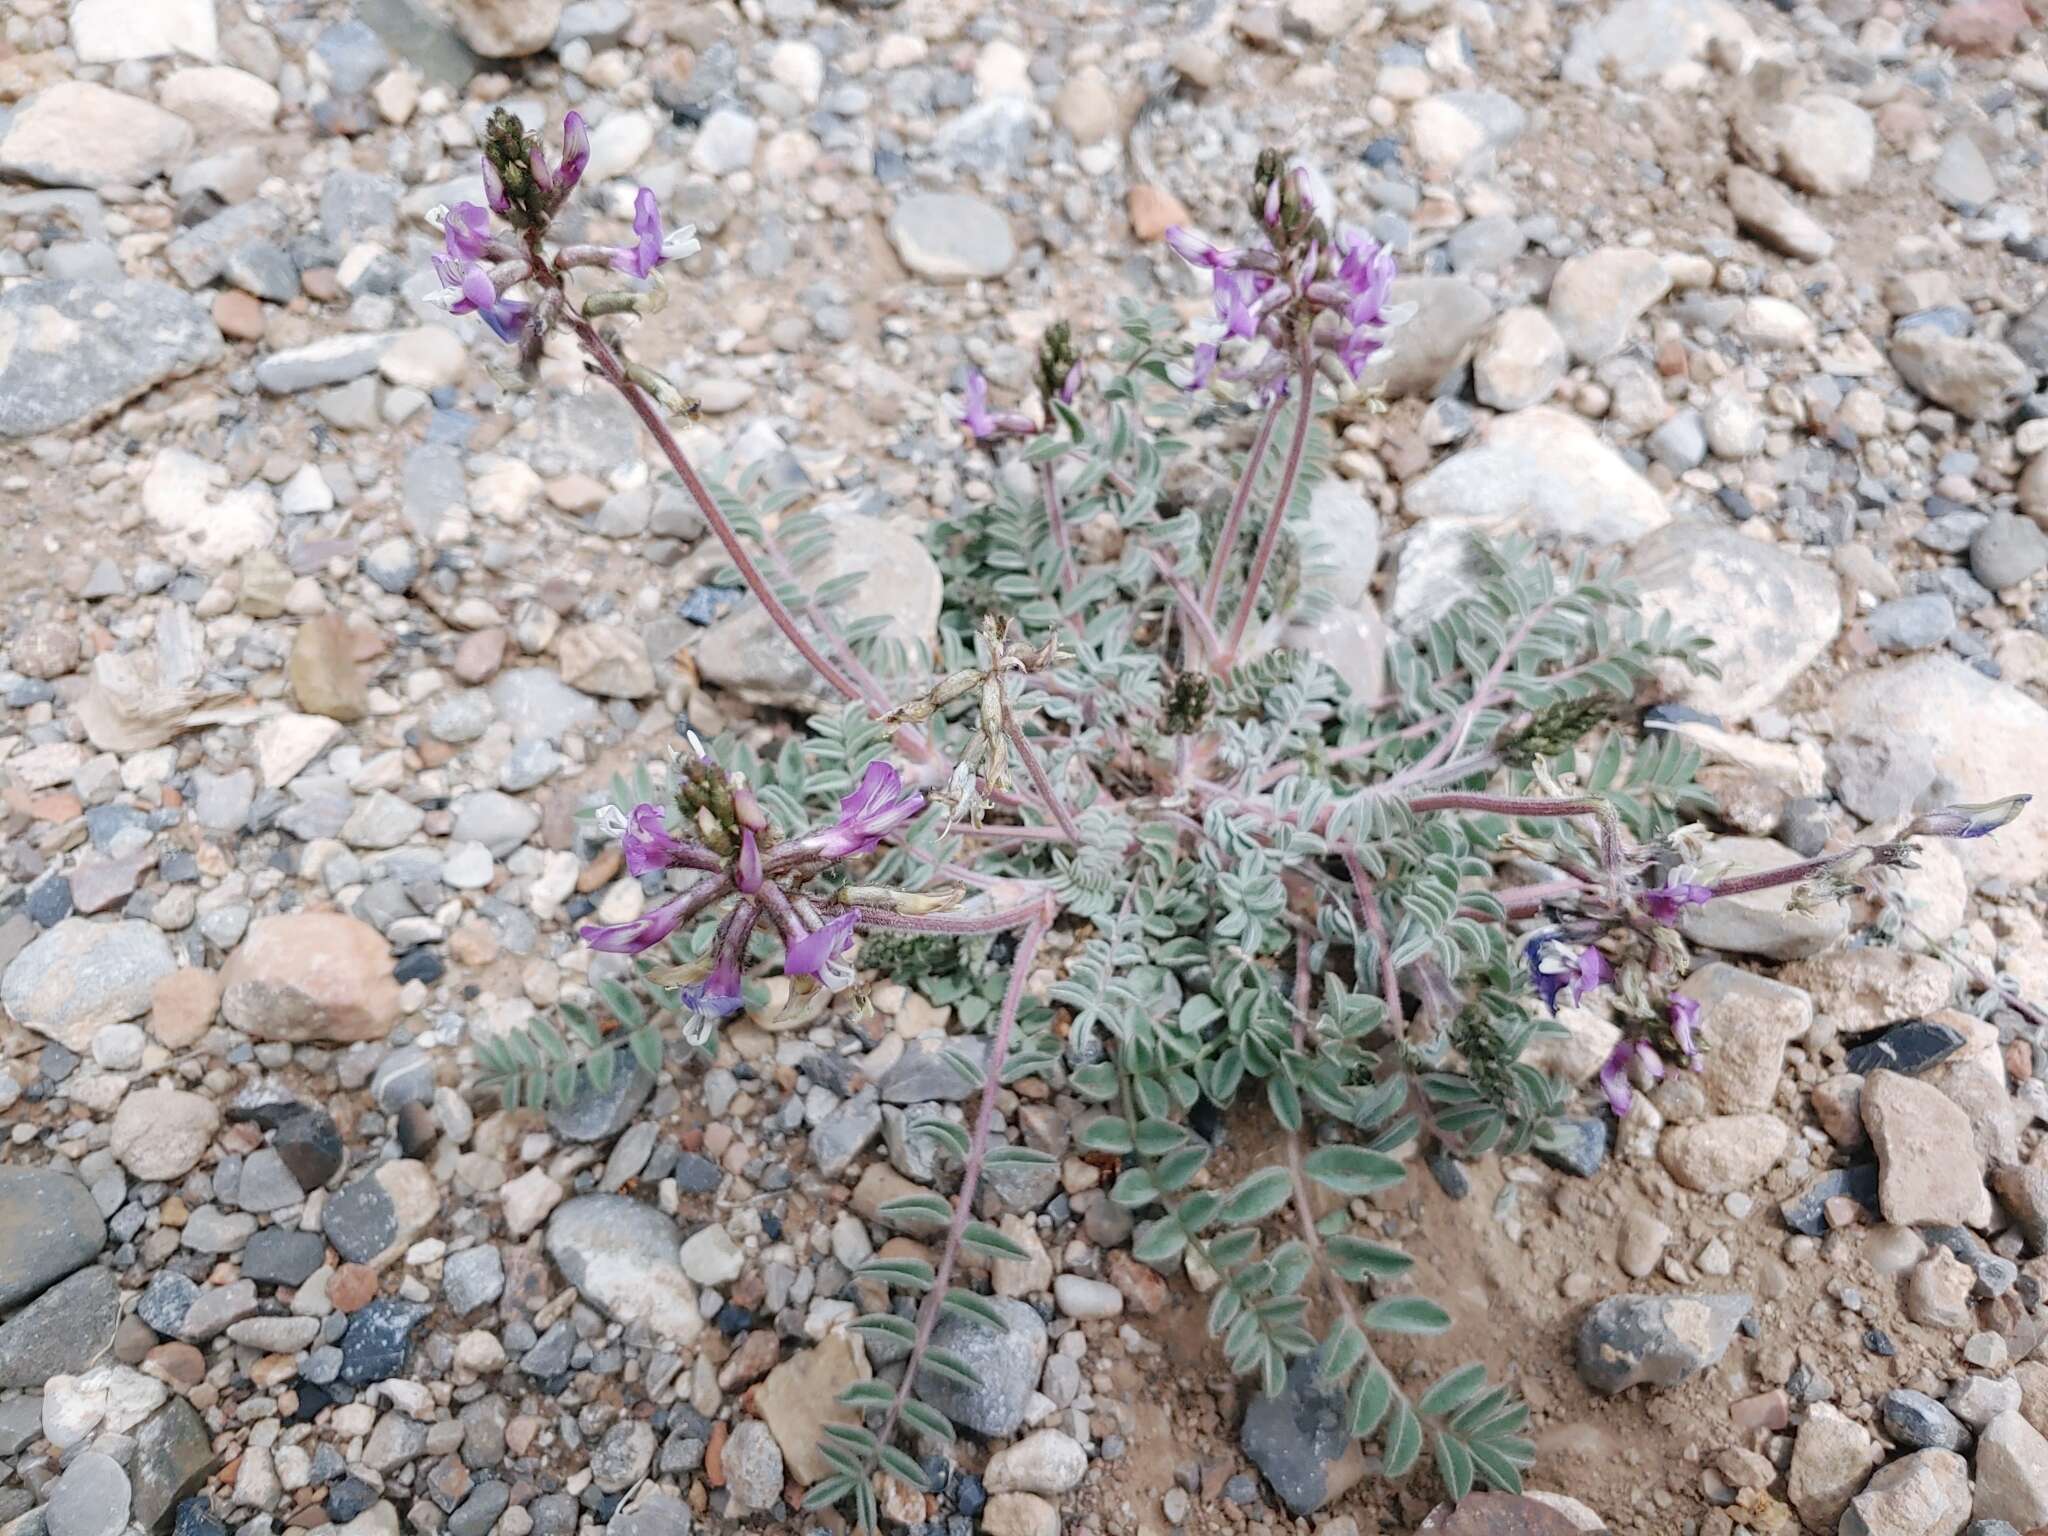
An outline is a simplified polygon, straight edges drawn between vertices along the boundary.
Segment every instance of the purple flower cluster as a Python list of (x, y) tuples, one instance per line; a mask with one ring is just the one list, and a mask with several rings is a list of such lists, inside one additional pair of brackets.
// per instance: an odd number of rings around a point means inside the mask
[[(1599, 1071), (1599, 1082), (1610, 1109), (1617, 1118), (1626, 1116), (1634, 1104), (1629, 1073), (1638, 1065), (1653, 1083), (1660, 1082), (1667, 1072), (1662, 1055), (1648, 1039), (1624, 1038), (1613, 1047)], [(1701, 1009), (1696, 999), (1674, 994), (1668, 1002), (1668, 1019), (1671, 1035), (1689, 1070), (1698, 1072), (1704, 1063), (1696, 1041)]]
[[(487, 152), (482, 161), (487, 206), (465, 202), (441, 212), (444, 249), (432, 261), (443, 286), (441, 300), (453, 314), (476, 314), (502, 343), (523, 342), (535, 315), (534, 304), (509, 297), (508, 290), (534, 273), (531, 256), (517, 244), (493, 239), (490, 216), (512, 214), (516, 206), (502, 173)], [(645, 280), (661, 263), (686, 257), (700, 248), (692, 225), (665, 232), (654, 192), (642, 186), (636, 195), (632, 243), (614, 247), (585, 247), (565, 254), (559, 265), (603, 265), (629, 276)], [(536, 141), (528, 153), (528, 173), (535, 198), (549, 213), (563, 204), (581, 180), (591, 155), (588, 132), (581, 115), (571, 110), (562, 121), (563, 153), (560, 163), (551, 163)]]
[(1612, 970), (1604, 954), (1592, 944), (1577, 950), (1560, 940), (1553, 931), (1545, 930), (1531, 937), (1524, 945), (1524, 959), (1532, 984), (1548, 1011), (1555, 1016), (1560, 999), (1575, 1004), (1583, 1001), (1586, 996), (1612, 981)]
[[(784, 974), (813, 980), (834, 990), (850, 985), (854, 976), (843, 960), (861, 913), (850, 907), (824, 918), (807, 898), (784, 889), (778, 881), (826, 865), (874, 851), (885, 837), (905, 826), (925, 808), (924, 795), (907, 789), (893, 766), (876, 761), (841, 802), (836, 820), (787, 844), (776, 845), (774, 863), (765, 862), (754, 821), (767, 826), (750, 792), (737, 783), (733, 798), (742, 815), (737, 853), (725, 861), (702, 845), (671, 834), (660, 806), (643, 802), (625, 814), (613, 808), (598, 823), (619, 840), (629, 874), (636, 876), (679, 867), (706, 871), (713, 895), (736, 890), (741, 897), (719, 925), (710, 972), (681, 990), (681, 1000), (693, 1013), (722, 1016), (739, 1008), (747, 945), (763, 914), (780, 928), (785, 950)], [(690, 917), (707, 908), (706, 889), (701, 883), (625, 923), (584, 925), (580, 935), (594, 950), (637, 955), (665, 941)]]
[(1039, 426), (1028, 416), (1014, 412), (991, 412), (988, 405), (988, 386), (986, 378), (978, 371), (970, 371), (963, 392), (963, 412), (955, 419), (977, 441), (985, 441), (1004, 436), (1023, 436), (1036, 434)]
[[(1297, 350), (1321, 365), (1325, 360), (1355, 382), (1386, 341), (1389, 292), (1395, 269), (1391, 253), (1362, 231), (1346, 224), (1330, 235), (1319, 218), (1296, 228), (1282, 222), (1281, 178), (1267, 184), (1261, 245), (1243, 249), (1222, 249), (1178, 225), (1167, 230), (1166, 242), (1185, 262), (1210, 273), (1215, 315), (1212, 336), (1195, 347), (1187, 388), (1202, 389), (1215, 376), (1226, 342), (1255, 343), (1241, 367), (1223, 370), (1222, 377), (1247, 385), (1268, 401), (1287, 395), (1297, 370)], [(1299, 171), (1290, 172), (1295, 196), (1306, 202), (1309, 180)]]

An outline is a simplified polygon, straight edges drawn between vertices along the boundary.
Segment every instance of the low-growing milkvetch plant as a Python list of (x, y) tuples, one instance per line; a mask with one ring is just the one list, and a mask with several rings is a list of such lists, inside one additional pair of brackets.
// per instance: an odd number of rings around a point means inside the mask
[[(1690, 963), (1681, 920), (1694, 906), (1778, 885), (1829, 900), (1863, 869), (1909, 861), (1912, 836), (1982, 836), (2024, 801), (1924, 815), (1895, 840), (1732, 879), (1708, 867), (1691, 748), (1630, 730), (1626, 710), (1660, 661), (1708, 671), (1708, 641), (1644, 619), (1612, 576), (1508, 540), (1470, 549), (1470, 588), (1440, 617), (1390, 643), (1385, 688), (1365, 696), (1284, 636), (1327, 603), (1304, 507), (1332, 452), (1319, 412), (1357, 406), (1370, 360), (1397, 337), (1391, 258), (1270, 152), (1250, 181), (1250, 244), (1233, 250), (1175, 229), (1171, 250), (1210, 281), (1215, 310), (1190, 347), (1167, 317), (1126, 304), (1114, 343), (1090, 355), (1058, 324), (1042, 340), (1033, 402), (1000, 402), (970, 373), (957, 420), (995, 464), (995, 498), (931, 529), (947, 595), (935, 655), (906, 656), (834, 616), (848, 584), (806, 585), (821, 526), (790, 503), (698, 473), (667, 425), (690, 405), (675, 385), (624, 357), (614, 323), (662, 303), (661, 268), (696, 248), (641, 190), (628, 243), (556, 245), (550, 234), (589, 153), (581, 121), (569, 115), (559, 162), (502, 111), (485, 138), (486, 202), (445, 211), (439, 268), (452, 309), (475, 313), (531, 367), (559, 331), (626, 400), (781, 633), (840, 700), (770, 758), (694, 737), (587, 813), (658, 895), (635, 920), (581, 929), (593, 950), (632, 958), (596, 981), (606, 1020), (578, 1008), (477, 1048), (485, 1076), (507, 1102), (532, 1104), (610, 1085), (621, 1051), (657, 1068), (667, 1023), (705, 1053), (722, 1019), (771, 1002), (764, 978), (780, 970), (792, 1008), (857, 988), (862, 968), (895, 968), (987, 1028), (946, 1055), (980, 1093), (965, 1126), (931, 1114), (916, 1125), (957, 1172), (955, 1191), (895, 1201), (883, 1219), (936, 1233), (935, 1260), (875, 1259), (856, 1274), (905, 1300), (854, 1325), (901, 1358), (901, 1372), (848, 1390), (862, 1423), (832, 1426), (810, 1508), (845, 1502), (872, 1528), (880, 1473), (924, 1487), (926, 1455), (956, 1436), (921, 1388), (974, 1371), (932, 1340), (945, 1314), (1001, 1328), (1000, 1312), (962, 1281), (961, 1255), (1026, 1256), (974, 1213), (986, 1170), (1053, 1160), (998, 1138), (1000, 1085), (1037, 1074), (1100, 1106), (1078, 1126), (1078, 1145), (1118, 1168), (1108, 1197), (1135, 1214), (1134, 1257), (1185, 1268), (1211, 1291), (1208, 1325), (1232, 1367), (1275, 1395), (1305, 1359), (1396, 1478), (1428, 1454), (1455, 1498), (1479, 1483), (1514, 1491), (1534, 1451), (1509, 1387), (1468, 1364), (1416, 1389), (1380, 1353), (1388, 1336), (1444, 1333), (1451, 1316), (1415, 1283), (1413, 1256), (1369, 1233), (1367, 1200), (1404, 1180), (1418, 1152), (1436, 1164), (1550, 1145), (1574, 1091), (1523, 1060), (1562, 1004), (1598, 998), (1623, 1033), (1598, 1078), (1613, 1113), (1628, 1114), (1635, 1086), (1711, 1049), (1711, 1021), (1673, 988)], [(1270, 1115), (1287, 1155), (1228, 1184), (1211, 1168), (1216, 1110)], [(1211, 502), (1193, 435), (1249, 412), (1251, 441)], [(1043, 1000), (1027, 984), (1054, 936), (1064, 961)]]

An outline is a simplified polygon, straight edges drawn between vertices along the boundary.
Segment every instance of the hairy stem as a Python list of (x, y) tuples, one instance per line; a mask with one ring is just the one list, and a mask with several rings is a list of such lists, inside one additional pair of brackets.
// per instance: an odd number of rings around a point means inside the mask
[[(1409, 809), (1419, 814), (1433, 811), (1460, 810), (1522, 818), (1556, 818), (1589, 817), (1598, 825), (1603, 862), (1610, 879), (1618, 877), (1620, 868), (1620, 822), (1610, 802), (1596, 796), (1568, 799), (1469, 792), (1448, 792), (1410, 797), (1407, 802)], [(1717, 887), (1716, 894), (1728, 894)], [(1765, 883), (1789, 883), (1782, 880)]]
[(1270, 446), (1285, 400), (1279, 396), (1269, 406), (1247, 455), (1244, 468), (1212, 551), (1210, 568), (1201, 590), (1201, 608), (1207, 617), (1215, 614), (1223, 582), (1258, 475)]
[(1038, 897), (1026, 903), (984, 914), (908, 914), (861, 907), (858, 928), (933, 935), (972, 936), (996, 933), (1027, 925), (1040, 917), (1044, 909), (1044, 897)]
[(1018, 943), (1004, 1000), (990, 1047), (980, 1099), (971, 1132), (958, 1195), (931, 1286), (919, 1308), (916, 1335), (907, 1358), (904, 1374), (877, 1435), (878, 1444), (888, 1444), (918, 1377), (922, 1359), (931, 1342), (972, 1211), (994, 1122), (1001, 1077), (1032, 962), (1051, 921), (1047, 903), (1040, 902)]
[(1013, 716), (1006, 711), (1004, 723), (1006, 735), (1023, 763), (1036, 791), (1068, 840), (1077, 846), (1082, 842), (1082, 834), (1058, 789), (1053, 783), (1037, 750), (1033, 747)]
[(1714, 898), (1745, 894), (1799, 883), (1827, 872), (1843, 864), (1864, 858), (1871, 851), (1866, 847), (1859, 845), (1838, 853), (1723, 880), (1709, 887)]
[(1376, 886), (1355, 854), (1347, 852), (1344, 857), (1347, 872), (1355, 887), (1363, 921), (1378, 950), (1378, 969), (1380, 990), (1387, 1013), (1389, 1035), (1397, 1041), (1405, 1037), (1406, 1025), (1390, 937), (1377, 901)]
[(1220, 672), (1227, 673), (1235, 662), (1246, 629), (1256, 609), (1257, 601), (1286, 520), (1286, 516), (1301, 469), (1314, 412), (1312, 408), (1316, 377), (1308, 341), (1304, 336), (1298, 361), (1298, 386), (1301, 393), (1293, 430), (1273, 503), (1239, 599), (1236, 615), (1226, 635), (1218, 662)]
[(1039, 466), (1043, 497), (1053, 538), (1059, 554), (1059, 573), (1062, 584), (1070, 590), (1078, 584), (1078, 578), (1069, 531), (1065, 519), (1054, 463), (1050, 459)]

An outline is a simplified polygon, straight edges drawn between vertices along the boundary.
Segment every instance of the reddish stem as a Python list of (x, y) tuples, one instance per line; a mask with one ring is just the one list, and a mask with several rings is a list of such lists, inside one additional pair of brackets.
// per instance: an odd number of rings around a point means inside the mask
[(1233, 666), (1247, 627), (1256, 609), (1258, 597), (1285, 524), (1286, 514), (1301, 470), (1313, 414), (1315, 375), (1308, 342), (1304, 336), (1298, 361), (1298, 384), (1301, 394), (1287, 455), (1270, 512), (1239, 599), (1236, 615), (1226, 635), (1218, 662), (1218, 671), (1226, 675)]
[(931, 1341), (972, 1211), (992, 1131), (1001, 1078), (1031, 965), (1049, 924), (1050, 912), (1041, 901), (1017, 945), (1008, 986), (987, 1060), (981, 1097), (971, 1132), (959, 1190), (932, 1285), (920, 1305), (916, 1333), (901, 1381), (877, 1435), (879, 1444), (888, 1444), (918, 1377), (921, 1361)]
[(1272, 401), (1248, 452), (1243, 472), (1212, 551), (1211, 565), (1201, 592), (1201, 607), (1205, 616), (1214, 616), (1225, 575), (1253, 490), (1258, 472), (1268, 451), (1284, 402), (1284, 397)]

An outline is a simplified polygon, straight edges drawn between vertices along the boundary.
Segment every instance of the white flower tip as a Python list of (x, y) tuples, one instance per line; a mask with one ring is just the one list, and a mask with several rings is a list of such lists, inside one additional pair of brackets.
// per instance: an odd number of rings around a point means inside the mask
[(695, 254), (701, 247), (693, 225), (682, 225), (666, 235), (662, 242), (661, 249), (666, 260), (680, 260)]
[(438, 231), (443, 230), (447, 219), (451, 211), (450, 206), (445, 203), (438, 203), (427, 210), (424, 217), (429, 226)]

